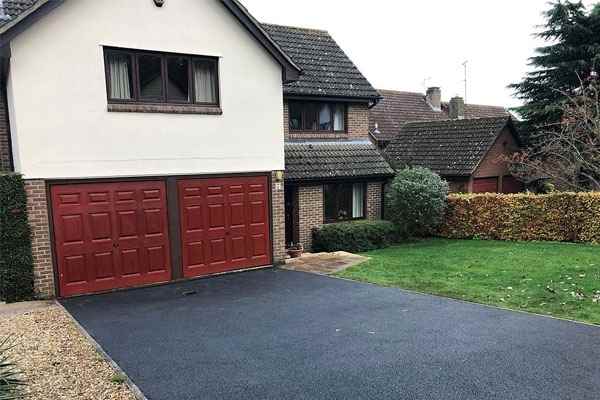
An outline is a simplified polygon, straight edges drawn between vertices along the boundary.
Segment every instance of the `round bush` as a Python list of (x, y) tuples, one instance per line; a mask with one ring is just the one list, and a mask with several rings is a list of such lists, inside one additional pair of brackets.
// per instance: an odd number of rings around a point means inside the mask
[(405, 238), (412, 237), (423, 237), (432, 234), (442, 223), (447, 205), (447, 198), (449, 190), (448, 183), (438, 175), (427, 169), (420, 168), (408, 168), (398, 171), (386, 194), (386, 218), (393, 222), (397, 227), (399, 234)]

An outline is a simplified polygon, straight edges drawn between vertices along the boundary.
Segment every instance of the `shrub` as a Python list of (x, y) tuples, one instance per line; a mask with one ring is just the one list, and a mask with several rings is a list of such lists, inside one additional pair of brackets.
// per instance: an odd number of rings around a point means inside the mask
[(356, 222), (348, 222), (329, 224), (313, 230), (313, 251), (318, 252), (332, 252), (336, 251), (361, 252), (373, 250), (387, 247), (397, 241), (397, 234), (395, 226), (390, 221), (358, 221)]
[(15, 365), (10, 359), (8, 353), (14, 347), (10, 345), (10, 341), (8, 338), (0, 341), (0, 400), (11, 400), (22, 399), (21, 387), (25, 384), (20, 378), (20, 374)]
[(31, 235), (27, 215), (27, 199), (22, 178), (18, 175), (10, 174), (8, 175), (0, 175), (0, 299), (9, 302), (29, 300), (33, 298), (33, 264), (31, 244)]
[(443, 220), (449, 188), (448, 183), (438, 175), (427, 169), (420, 168), (408, 168), (398, 171), (386, 194), (386, 218), (393, 222), (397, 226), (399, 234), (403, 237), (428, 236), (435, 232)]
[(477, 238), (495, 240), (550, 241), (600, 243), (600, 193), (574, 193), (555, 192), (548, 194), (539, 195), (533, 194), (517, 194), (511, 195), (491, 194), (469, 195), (450, 195), (449, 206), (447, 210), (445, 220), (438, 233), (442, 237), (462, 239)]

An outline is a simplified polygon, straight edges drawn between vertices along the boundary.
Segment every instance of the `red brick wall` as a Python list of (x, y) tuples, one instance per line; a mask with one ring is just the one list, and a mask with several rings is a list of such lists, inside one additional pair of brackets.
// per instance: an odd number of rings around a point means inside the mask
[(40, 298), (51, 298), (55, 296), (55, 287), (50, 238), (49, 226), (48, 203), (45, 182), (42, 180), (30, 180), (25, 182), (25, 187), (28, 199), (28, 203), (27, 207), (32, 234), (32, 248), (34, 264), (34, 284), (36, 295)]
[(285, 260), (286, 253), (285, 248), (285, 211), (284, 188), (284, 181), (277, 181), (276, 172), (273, 172), (272, 177), (272, 212), (273, 236), (272, 240), (273, 250), (273, 264), (276, 265), (283, 263)]
[(347, 112), (347, 132), (338, 134), (317, 132), (290, 133), (289, 126), (289, 109), (287, 100), (284, 100), (284, 134), (286, 138), (291, 139), (338, 139), (342, 138), (363, 139), (369, 139), (369, 112), (367, 103), (348, 103)]
[(312, 229), (321, 226), (324, 222), (323, 193), (323, 186), (312, 186), (308, 187), (298, 187), (298, 221), (299, 241), (304, 247), (305, 251), (310, 251), (312, 247)]
[(519, 149), (515, 139), (507, 128), (498, 138), (495, 144), (493, 145), (488, 154), (481, 163), (473, 175), (475, 178), (509, 175), (509, 170), (507, 164), (499, 160), (500, 157), (504, 155), (510, 155)]
[[(483, 178), (498, 177), (498, 190), (502, 191), (503, 176), (511, 175), (507, 164), (499, 159), (504, 155), (509, 155), (519, 150), (519, 147), (515, 139), (507, 127), (504, 132), (499, 136), (496, 142), (492, 147), (471, 178)], [(469, 186), (469, 191), (473, 192), (473, 179), (471, 179)]]
[(371, 220), (376, 220), (382, 218), (382, 209), (383, 187), (383, 183), (369, 183), (367, 189), (367, 218)]
[[(4, 91), (0, 88), (0, 171), (8, 171), (11, 169), (10, 156), (10, 135), (8, 118), (6, 104), (6, 100), (5, 96)], [(0, 82), (0, 86), (3, 84)]]

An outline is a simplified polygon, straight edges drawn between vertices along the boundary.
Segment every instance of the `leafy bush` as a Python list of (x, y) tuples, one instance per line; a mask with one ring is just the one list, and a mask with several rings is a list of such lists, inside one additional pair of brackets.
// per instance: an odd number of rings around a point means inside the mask
[(546, 241), (556, 241), (600, 243), (600, 193), (568, 193), (554, 192), (549, 194), (538, 195), (534, 194), (515, 194), (511, 195), (491, 194), (469, 195), (451, 195), (444, 223), (438, 232), (441, 237), (462, 239), (475, 238), (495, 240)]
[(9, 338), (0, 341), (0, 400), (11, 400), (22, 399), (21, 389), (24, 384), (20, 377), (20, 374), (15, 364), (11, 361), (8, 352), (14, 347), (11, 346)]
[(428, 236), (435, 232), (442, 222), (447, 204), (446, 201), (449, 189), (448, 183), (438, 175), (427, 169), (420, 168), (408, 168), (398, 171), (386, 194), (386, 217), (396, 225), (400, 235), (405, 238), (419, 236)]
[(33, 281), (33, 262), (31, 244), (31, 234), (27, 214), (27, 199), (22, 178), (18, 175), (10, 174), (8, 175), (0, 175), (0, 299), (9, 302), (28, 300), (32, 299), (34, 294)]
[(398, 238), (395, 226), (390, 221), (358, 221), (356, 222), (348, 222), (329, 224), (313, 230), (313, 251), (318, 252), (332, 252), (336, 251), (361, 252), (373, 250), (387, 247), (396, 242)]

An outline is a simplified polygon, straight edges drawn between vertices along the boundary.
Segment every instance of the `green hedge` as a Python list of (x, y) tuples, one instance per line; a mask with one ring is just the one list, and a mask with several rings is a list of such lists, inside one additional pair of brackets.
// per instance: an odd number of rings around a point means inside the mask
[(27, 199), (22, 178), (18, 175), (17, 174), (0, 175), (0, 299), (7, 302), (31, 300), (34, 294), (33, 277), (33, 263), (31, 243), (31, 234), (27, 216)]
[(390, 246), (398, 240), (397, 229), (391, 221), (363, 221), (329, 224), (313, 230), (313, 252), (332, 252), (336, 251), (361, 252), (373, 250)]
[(448, 201), (449, 205), (446, 214), (445, 221), (439, 232), (441, 237), (462, 239), (473, 238), (501, 240), (548, 241), (600, 243), (600, 193), (564, 193), (558, 192), (543, 195), (527, 194), (504, 195), (494, 194), (468, 195), (450, 195)]

